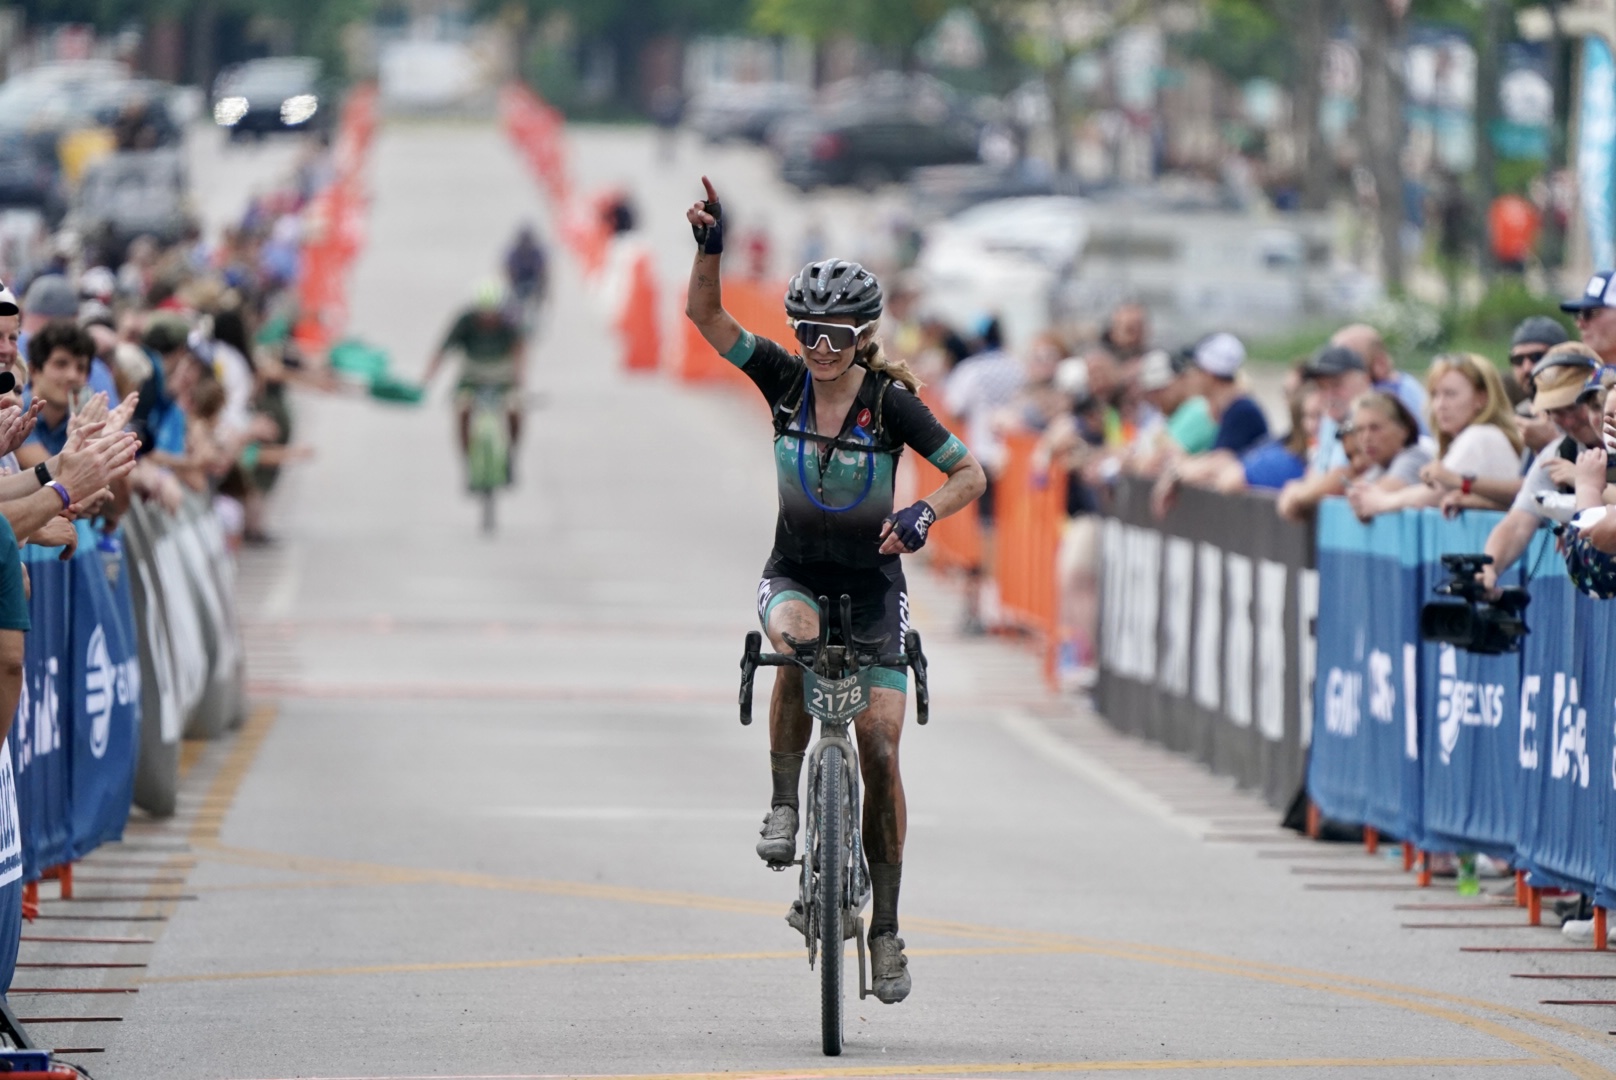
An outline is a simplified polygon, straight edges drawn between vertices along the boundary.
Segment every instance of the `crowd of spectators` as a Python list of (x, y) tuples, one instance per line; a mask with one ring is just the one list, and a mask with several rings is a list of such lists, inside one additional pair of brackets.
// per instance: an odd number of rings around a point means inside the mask
[(0, 615), (0, 735), (8, 731), (22, 693), (26, 634), (30, 631), (29, 582), (20, 546), (31, 543), (72, 558), (82, 536), (93, 536), (99, 548), (117, 551), (119, 522), (136, 497), (178, 512), (189, 498), (211, 504), (231, 545), (268, 543), (264, 500), (283, 464), (296, 455), (286, 383), (304, 368), (294, 337), (300, 212), (317, 182), (318, 159), (311, 157), (287, 190), (254, 200), (240, 225), (210, 243), (195, 229), (173, 246), (138, 237), (121, 254), (59, 235), (47, 259), (0, 284), (0, 556)]
[[(1469, 508), (1507, 511), (1488, 543), (1490, 584), (1515, 561), (1544, 520), (1564, 524), (1578, 511), (1616, 504), (1616, 476), (1604, 445), (1616, 446), (1616, 393), (1606, 413), (1606, 387), (1616, 381), (1616, 301), (1611, 274), (1599, 274), (1564, 310), (1575, 317), (1578, 340), (1556, 319), (1536, 315), (1520, 323), (1505, 356), (1454, 353), (1407, 359), (1427, 368), (1423, 379), (1401, 369), (1379, 332), (1362, 322), (1342, 326), (1317, 352), (1292, 364), (1281, 379), (1250, 380), (1243, 341), (1223, 331), (1171, 349), (1153, 342), (1147, 309), (1124, 302), (1088, 332), (1044, 333), (1024, 343), (1006, 341), (998, 319), (986, 317), (968, 333), (914, 313), (914, 298), (900, 291), (887, 329), (890, 346), (930, 383), (933, 403), (955, 420), (990, 476), (989, 493), (979, 503), (984, 565), (993, 559), (994, 479), (1003, 467), (1005, 438), (1016, 431), (1036, 438), (1035, 469), (1040, 475), (1065, 475), (1067, 516), (1056, 565), (1061, 595), (1059, 671), (1063, 685), (1081, 691), (1094, 682), (1099, 522), (1116, 478), (1125, 474), (1151, 482), (1153, 508), (1165, 515), (1185, 488), (1270, 492), (1282, 517), (1305, 521), (1326, 497), (1344, 497), (1361, 520), (1407, 508), (1434, 507), (1451, 516)], [(1599, 595), (1616, 596), (1616, 512), (1562, 541), (1578, 584)], [(991, 575), (971, 574), (964, 623), (968, 633), (995, 629), (997, 618)], [(1271, 407), (1264, 409), (1253, 390), (1260, 382)]]

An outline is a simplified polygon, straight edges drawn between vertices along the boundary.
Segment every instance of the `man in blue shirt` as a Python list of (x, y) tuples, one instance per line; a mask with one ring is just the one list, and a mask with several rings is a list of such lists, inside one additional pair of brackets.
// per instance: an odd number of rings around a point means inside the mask
[(1238, 456), (1264, 440), (1268, 434), (1268, 425), (1261, 407), (1246, 394), (1238, 376), (1246, 358), (1244, 344), (1232, 334), (1221, 331), (1204, 338), (1188, 351), (1194, 370), (1194, 392), (1205, 399), (1219, 427), (1212, 449), (1228, 451)]
[[(31, 455), (39, 460), (61, 453), (67, 442), (69, 422), (76, 402), (87, 381), (95, 344), (89, 334), (71, 322), (52, 322), (30, 337), (28, 344), (29, 383), (33, 396), (43, 402), (38, 421), (24, 448), (37, 445), (44, 453), (35, 452)], [(19, 455), (19, 460), (25, 467), (35, 464)]]
[(1360, 323), (1345, 326), (1332, 335), (1329, 344), (1350, 349), (1361, 357), (1375, 389), (1390, 392), (1400, 399), (1419, 424), (1419, 433), (1423, 436), (1429, 434), (1427, 423), (1427, 393), (1421, 381), (1410, 373), (1398, 371), (1379, 332), (1369, 325)]
[(1317, 386), (1323, 403), (1323, 413), (1314, 450), (1309, 462), (1309, 473), (1323, 474), (1348, 465), (1347, 455), (1338, 435), (1341, 425), (1346, 424), (1352, 400), (1373, 388), (1367, 367), (1361, 355), (1349, 347), (1328, 344), (1315, 354), (1303, 368), (1303, 375)]

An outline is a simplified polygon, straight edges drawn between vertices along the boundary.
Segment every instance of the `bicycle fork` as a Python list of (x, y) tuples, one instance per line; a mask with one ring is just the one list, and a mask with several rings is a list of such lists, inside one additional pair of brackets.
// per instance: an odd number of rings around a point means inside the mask
[[(860, 999), (869, 996), (867, 973), (868, 968), (862, 912), (871, 888), (862, 845), (862, 830), (857, 754), (852, 742), (843, 729), (822, 735), (810, 749), (808, 763), (809, 812), (804, 819), (804, 843), (799, 888), (808, 934), (809, 965), (813, 968), (817, 959), (819, 935), (816, 875), (820, 870), (819, 858), (849, 858), (846, 895), (842, 898), (857, 942)], [(819, 775), (824, 752), (833, 746), (842, 752), (846, 804), (844, 808), (820, 807), (817, 801)], [(845, 809), (848, 816), (849, 849), (846, 854), (819, 852), (819, 814), (840, 812)]]

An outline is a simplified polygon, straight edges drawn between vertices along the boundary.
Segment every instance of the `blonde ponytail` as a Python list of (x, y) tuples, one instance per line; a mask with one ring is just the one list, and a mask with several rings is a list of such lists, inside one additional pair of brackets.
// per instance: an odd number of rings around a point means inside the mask
[(884, 374), (907, 387), (910, 391), (918, 394), (924, 384), (904, 361), (891, 359), (887, 357), (879, 340), (872, 337), (856, 356), (857, 360), (865, 365), (872, 372)]

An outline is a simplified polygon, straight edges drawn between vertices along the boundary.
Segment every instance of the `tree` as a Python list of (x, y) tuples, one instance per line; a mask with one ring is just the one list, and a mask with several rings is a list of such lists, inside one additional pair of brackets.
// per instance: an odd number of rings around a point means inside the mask
[(632, 86), (623, 76), (637, 70), (645, 46), (659, 37), (672, 36), (684, 39), (706, 32), (737, 32), (745, 27), (751, 0), (477, 0), (475, 10), (484, 15), (502, 14), (516, 29), (519, 59), (524, 65), (532, 59), (535, 28), (558, 16), (570, 27), (576, 46), (601, 45), (611, 49), (617, 75), (615, 90), (620, 105), (634, 106)]
[(1401, 235), (1404, 214), (1404, 179), (1401, 156), (1404, 140), (1404, 116), (1405, 90), (1400, 66), (1403, 20), (1397, 0), (1350, 0), (1349, 7), (1359, 35), (1362, 70), (1360, 133), (1364, 159), (1373, 178), (1382, 283), (1389, 294), (1398, 297), (1404, 290), (1404, 269)]
[(953, 0), (754, 0), (752, 19), (754, 26), (766, 33), (797, 36), (819, 43), (838, 37), (850, 37), (894, 50), (905, 69), (913, 67), (916, 48), (938, 21), (952, 9), (963, 5)]
[(1057, 170), (1065, 174), (1071, 170), (1073, 154), (1072, 139), (1076, 105), (1070, 87), (1070, 69), (1077, 58), (1109, 43), (1121, 30), (1148, 15), (1151, 4), (1145, 0), (984, 0), (984, 9), (1011, 30), (1018, 44), (1017, 52), (1043, 83), (1050, 106), (1052, 131)]

